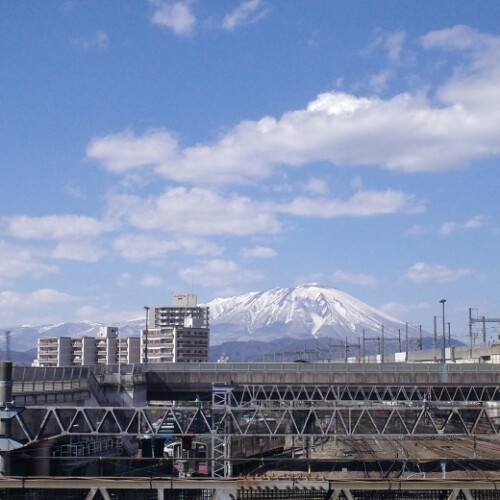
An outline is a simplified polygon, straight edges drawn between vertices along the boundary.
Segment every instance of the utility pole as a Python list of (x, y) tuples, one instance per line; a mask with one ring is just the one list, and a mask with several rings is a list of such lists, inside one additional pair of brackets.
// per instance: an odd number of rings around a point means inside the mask
[(406, 354), (405, 358), (406, 362), (408, 360), (409, 342), (409, 331), (408, 333), (409, 322), (406, 322), (405, 325), (405, 350)]
[(484, 316), (480, 318), (472, 318), (472, 310), (473, 309), (469, 308), (469, 328), (470, 344), (471, 354), (472, 352), (473, 338), (472, 327), (473, 323), (477, 323), (478, 322), (482, 323), (482, 330), (483, 344), (486, 344), (487, 339), (486, 336), (486, 323), (500, 323), (500, 318), (488, 318)]
[(384, 325), (381, 325), (381, 331), (382, 335), (381, 344), (381, 363), (384, 363), (384, 353), (385, 349), (384, 338)]
[(446, 364), (446, 337), (445, 324), (446, 326), (445, 319), (445, 307), (446, 299), (441, 299), (440, 302), (442, 305), (442, 327), (443, 341), (443, 345), (442, 362)]
[(365, 363), (366, 351), (366, 343), (365, 334), (365, 330), (363, 327), (362, 334), (362, 362)]
[(438, 361), (437, 360), (437, 350), (438, 346), (437, 337), (437, 316), (434, 316), (434, 335), (433, 344), (434, 358), (434, 362)]

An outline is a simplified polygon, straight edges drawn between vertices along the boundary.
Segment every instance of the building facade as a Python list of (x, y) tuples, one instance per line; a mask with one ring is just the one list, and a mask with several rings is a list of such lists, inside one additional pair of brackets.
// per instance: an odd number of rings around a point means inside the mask
[(34, 363), (35, 366), (82, 366), (122, 364), (140, 363), (140, 337), (120, 337), (118, 327), (101, 327), (95, 337), (89, 336), (73, 337), (43, 337), (38, 339), (37, 358)]
[(72, 363), (72, 341), (71, 337), (60, 337), (54, 336), (52, 337), (45, 337), (38, 340), (36, 365), (39, 366), (53, 367), (71, 365)]
[(209, 307), (197, 306), (197, 296), (193, 294), (178, 294), (174, 296), (172, 306), (156, 306), (147, 308), (147, 321), (146, 328), (141, 331), (141, 362), (146, 363), (195, 362), (208, 361), (209, 339)]

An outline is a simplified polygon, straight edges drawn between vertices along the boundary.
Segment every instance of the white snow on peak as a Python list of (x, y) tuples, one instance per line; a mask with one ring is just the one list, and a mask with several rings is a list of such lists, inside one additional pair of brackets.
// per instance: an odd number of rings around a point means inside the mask
[(299, 338), (307, 338), (311, 336), (331, 336), (342, 337), (362, 334), (364, 329), (367, 336), (380, 335), (383, 326), (388, 337), (396, 335), (397, 329), (404, 328), (404, 323), (366, 304), (345, 292), (335, 288), (325, 287), (318, 284), (305, 284), (292, 288), (275, 288), (261, 292), (254, 292), (223, 299), (216, 299), (209, 302), (213, 343), (246, 338), (265, 340), (287, 336)]

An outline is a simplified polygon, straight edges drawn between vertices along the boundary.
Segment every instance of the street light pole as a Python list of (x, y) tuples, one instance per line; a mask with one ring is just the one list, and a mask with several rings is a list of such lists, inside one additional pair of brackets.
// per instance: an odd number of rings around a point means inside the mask
[(445, 307), (446, 299), (441, 299), (440, 302), (442, 305), (442, 323), (443, 343), (443, 353), (442, 362), (446, 364), (446, 337), (445, 324), (446, 326), (445, 319)]

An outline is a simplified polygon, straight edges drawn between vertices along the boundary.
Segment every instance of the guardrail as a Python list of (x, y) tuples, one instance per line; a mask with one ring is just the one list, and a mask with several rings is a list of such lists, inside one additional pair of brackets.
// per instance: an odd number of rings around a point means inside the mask
[(274, 363), (255, 363), (178, 363), (141, 365), (141, 371), (174, 372), (209, 372), (216, 373), (239, 372), (294, 373), (363, 373), (367, 374), (374, 373), (442, 373), (444, 369), (449, 373), (500, 373), (500, 364), (448, 364), (426, 363), (292, 363)]

